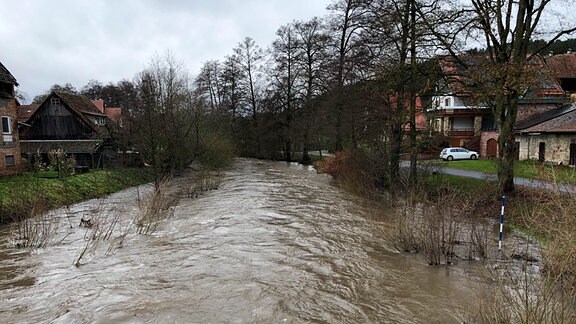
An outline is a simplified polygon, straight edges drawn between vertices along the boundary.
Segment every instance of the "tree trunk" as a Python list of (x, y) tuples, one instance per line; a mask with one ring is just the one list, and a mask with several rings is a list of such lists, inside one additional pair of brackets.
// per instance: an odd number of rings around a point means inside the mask
[(394, 189), (395, 185), (399, 183), (400, 175), (401, 146), (402, 140), (402, 129), (401, 124), (396, 123), (396, 124), (392, 126), (391, 137), (391, 145), (389, 163), (389, 173), (390, 189)]
[(499, 125), (500, 123), (499, 148), (500, 161), (498, 170), (499, 188), (502, 193), (511, 193), (515, 191), (514, 180), (514, 162), (516, 154), (515, 153), (515, 139), (514, 126), (516, 119), (518, 104), (518, 94), (513, 92), (504, 96), (499, 100), (497, 102), (499, 106), (500, 114)]
[(409, 118), (410, 130), (409, 134), (410, 142), (410, 169), (409, 178), (410, 184), (415, 184), (417, 180), (417, 141), (416, 114), (416, 58), (416, 7), (415, 0), (411, 0), (410, 4), (410, 69), (411, 71), (409, 101)]

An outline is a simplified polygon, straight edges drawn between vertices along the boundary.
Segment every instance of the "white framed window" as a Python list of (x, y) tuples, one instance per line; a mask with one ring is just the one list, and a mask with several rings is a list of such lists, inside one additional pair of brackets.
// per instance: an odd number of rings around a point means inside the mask
[(449, 98), (445, 98), (444, 101), (444, 106), (448, 107), (452, 105), (451, 102), (451, 98), (447, 97)]
[(101, 117), (97, 117), (94, 119), (94, 123), (97, 125), (101, 126), (105, 126), (106, 124), (106, 118)]
[(7, 135), (12, 134), (11, 119), (10, 117), (3, 116), (1, 117), (2, 127), (2, 133)]

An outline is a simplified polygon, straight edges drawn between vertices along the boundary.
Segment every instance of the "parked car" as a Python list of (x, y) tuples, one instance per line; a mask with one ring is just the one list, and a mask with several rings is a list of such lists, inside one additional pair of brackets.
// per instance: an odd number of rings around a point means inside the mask
[(478, 152), (472, 151), (469, 150), (461, 147), (452, 147), (448, 148), (445, 148), (441, 151), (440, 156), (441, 159), (449, 161), (460, 159), (465, 159), (476, 160), (479, 156)]

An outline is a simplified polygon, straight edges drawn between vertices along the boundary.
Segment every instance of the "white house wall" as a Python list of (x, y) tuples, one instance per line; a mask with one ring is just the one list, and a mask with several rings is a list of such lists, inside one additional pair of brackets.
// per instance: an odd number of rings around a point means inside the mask
[(464, 102), (461, 98), (457, 97), (452, 97), (453, 102), (453, 106), (462, 107), (460, 106), (465, 106)]
[(533, 135), (524, 134), (516, 136), (516, 140), (520, 142), (519, 160), (538, 160), (539, 156), (539, 142), (545, 142), (545, 161), (557, 163), (561, 161), (563, 165), (569, 165), (570, 143), (576, 143), (576, 135), (572, 134), (537, 134)]

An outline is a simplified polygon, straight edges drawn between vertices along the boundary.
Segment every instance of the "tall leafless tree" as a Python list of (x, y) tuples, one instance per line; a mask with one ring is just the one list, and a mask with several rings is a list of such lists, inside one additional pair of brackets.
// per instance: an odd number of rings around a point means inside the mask
[(254, 140), (256, 144), (256, 155), (259, 156), (261, 151), (261, 140), (258, 133), (259, 129), (259, 119), (261, 96), (261, 67), (264, 57), (263, 50), (255, 42), (252, 38), (246, 37), (234, 50), (234, 57), (239, 65), (240, 75), (239, 86), (244, 96), (240, 98), (239, 103), (243, 110), (242, 115), (247, 116), (251, 119), (251, 123)]
[[(328, 59), (328, 55), (327, 46), (330, 40), (329, 35), (321, 19), (317, 18), (304, 22), (296, 22), (294, 26), (299, 48), (301, 55), (297, 57), (296, 64), (301, 72), (299, 76), (302, 86), (299, 97), (302, 99), (302, 111), (300, 115), (300, 121), (302, 128), (302, 158), (301, 162), (308, 163), (310, 159), (308, 154), (311, 141), (312, 126), (316, 131), (316, 137), (319, 137), (320, 124), (318, 121), (318, 97), (325, 93), (328, 88), (327, 84), (328, 76), (326, 70)], [(321, 151), (321, 143), (317, 143)]]
[(206, 102), (207, 102), (211, 111), (217, 111), (221, 109), (223, 101), (223, 91), (221, 79), (221, 67), (218, 61), (213, 60), (205, 63), (202, 67), (200, 72), (195, 80), (195, 90), (198, 96), (200, 96)]
[(277, 39), (272, 43), (271, 52), (272, 68), (270, 74), (275, 99), (275, 112), (279, 121), (279, 126), (278, 133), (286, 161), (292, 161), (292, 154), (296, 137), (293, 123), (294, 121), (296, 112), (300, 109), (302, 102), (298, 96), (301, 86), (300, 82), (302, 73), (297, 63), (303, 53), (300, 50), (299, 42), (294, 24), (292, 23), (279, 28), (277, 32)]
[[(499, 166), (498, 170), (499, 186), (503, 193), (514, 192), (515, 129), (514, 128), (518, 112), (519, 100), (534, 82), (531, 75), (530, 60), (540, 51), (528, 52), (530, 43), (538, 33), (547, 32), (549, 44), (563, 36), (576, 31), (574, 20), (557, 19), (555, 24), (543, 25), (547, 19), (552, 19), (555, 13), (554, 4), (551, 0), (468, 0), (445, 12), (441, 17), (445, 24), (432, 23), (428, 20), (428, 26), (449, 53), (463, 66), (480, 78), (473, 80), (477, 85), (483, 100), (492, 107), (499, 131)], [(487, 58), (480, 68), (482, 72), (478, 73), (478, 66), (472, 66), (464, 60), (457, 41), (471, 38), (483, 43), (487, 52)], [(426, 8), (446, 6), (444, 2), (438, 0), (430, 2)]]
[[(334, 56), (333, 67), (333, 82), (331, 86), (335, 101), (335, 141), (334, 148), (342, 151), (345, 139), (344, 118), (351, 118), (351, 116), (345, 116), (345, 109), (344, 86), (358, 81), (357, 74), (357, 69), (360, 63), (360, 58), (358, 54), (362, 52), (358, 49), (364, 46), (362, 34), (366, 25), (366, 12), (363, 0), (335, 0), (328, 8), (330, 12), (327, 22), (332, 34)], [(353, 125), (350, 129), (349, 137), (352, 146), (356, 147)]]

